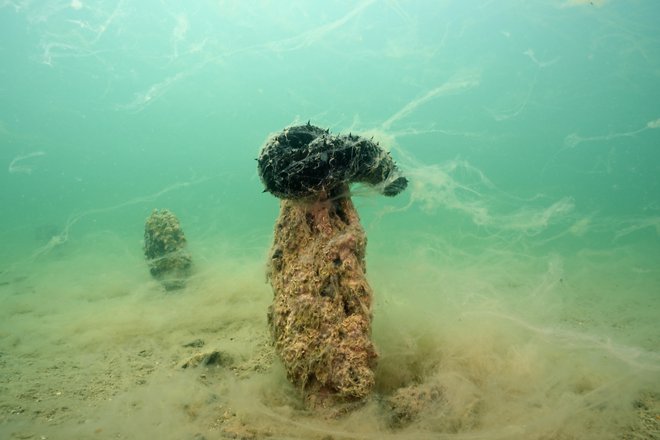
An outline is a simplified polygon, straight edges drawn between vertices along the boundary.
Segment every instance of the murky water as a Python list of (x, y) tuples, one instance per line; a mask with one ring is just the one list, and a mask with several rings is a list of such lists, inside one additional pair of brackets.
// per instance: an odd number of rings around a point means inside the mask
[[(1, 438), (342, 439), (346, 438), (475, 439), (652, 439), (660, 437), (660, 86), (660, 5), (653, 1), (353, 1), (42, 1), (0, 0), (0, 161), (6, 168), (0, 175), (0, 428)], [(353, 197), (368, 237), (367, 275), (375, 294), (373, 336), (379, 355), (374, 394), (361, 406), (340, 415), (306, 410), (272, 349), (265, 315), (273, 294), (264, 277), (279, 200), (263, 191), (254, 160), (269, 134), (308, 120), (333, 132), (371, 136), (389, 150), (411, 183), (397, 198), (385, 198), (366, 186), (353, 186)], [(167, 291), (151, 277), (141, 249), (145, 220), (154, 208), (169, 208), (181, 221), (195, 269), (183, 290)]]

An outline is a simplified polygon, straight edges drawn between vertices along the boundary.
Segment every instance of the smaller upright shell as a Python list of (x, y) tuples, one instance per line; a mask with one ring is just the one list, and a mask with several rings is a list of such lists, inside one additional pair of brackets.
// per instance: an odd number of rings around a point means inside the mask
[(192, 260), (190, 255), (185, 249), (187, 242), (178, 218), (170, 211), (166, 209), (159, 210), (155, 209), (147, 219), (145, 223), (144, 240), (144, 253), (152, 276), (157, 280), (161, 281), (166, 290), (172, 290), (184, 287), (186, 278), (190, 275)]

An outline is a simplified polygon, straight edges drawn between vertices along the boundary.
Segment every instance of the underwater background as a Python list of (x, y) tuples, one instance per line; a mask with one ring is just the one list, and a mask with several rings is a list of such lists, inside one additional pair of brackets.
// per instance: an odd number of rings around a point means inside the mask
[[(660, 3), (652, 0), (466, 0), (260, 1), (0, 0), (0, 283), (0, 438), (330, 439), (660, 439), (660, 26)], [(374, 395), (361, 408), (336, 419), (306, 411), (273, 352), (265, 318), (273, 294), (264, 276), (279, 201), (263, 190), (254, 161), (268, 136), (288, 126), (310, 122), (335, 132), (371, 136), (389, 151), (411, 183), (397, 198), (384, 198), (366, 186), (352, 188), (368, 239), (366, 272), (375, 297), (373, 336), (380, 355)], [(155, 208), (170, 208), (182, 222), (195, 270), (185, 289), (167, 293), (150, 275), (143, 254), (144, 221)], [(392, 397), (414, 386), (436, 395), (397, 407)]]

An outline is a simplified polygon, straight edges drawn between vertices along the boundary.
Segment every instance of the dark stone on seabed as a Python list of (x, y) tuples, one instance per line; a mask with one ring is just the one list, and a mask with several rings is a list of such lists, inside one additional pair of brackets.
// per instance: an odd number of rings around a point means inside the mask
[(385, 196), (395, 196), (406, 188), (408, 181), (401, 173), (389, 154), (373, 141), (357, 135), (331, 135), (329, 131), (309, 124), (290, 127), (271, 137), (263, 147), (258, 158), (258, 171), (266, 190), (279, 198), (298, 199), (312, 197), (322, 191), (326, 194), (331, 195), (348, 184), (360, 182), (374, 186)]

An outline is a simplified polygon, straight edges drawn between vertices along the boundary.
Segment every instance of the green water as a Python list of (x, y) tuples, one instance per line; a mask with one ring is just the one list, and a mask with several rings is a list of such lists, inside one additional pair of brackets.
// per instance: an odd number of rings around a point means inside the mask
[[(177, 1), (0, 0), (0, 253), (0, 438), (259, 438), (644, 439), (660, 438), (660, 16), (660, 3), (651, 0), (427, 1)], [(385, 198), (363, 186), (352, 189), (368, 237), (367, 274), (375, 295), (373, 334), (380, 356), (375, 393), (362, 407), (336, 419), (306, 411), (270, 347), (265, 314), (273, 295), (263, 275), (279, 201), (262, 189), (254, 160), (269, 134), (308, 120), (335, 133), (351, 132), (374, 137), (389, 150), (411, 183), (397, 198)], [(196, 269), (185, 290), (168, 294), (150, 277), (142, 252), (143, 223), (153, 208), (169, 208), (181, 219)], [(396, 425), (388, 401), (406, 386), (440, 390), (441, 398), (425, 403), (407, 423)], [(219, 350), (233, 360), (225, 365), (181, 369), (180, 365), (197, 353)], [(204, 347), (183, 346), (200, 338)]]

